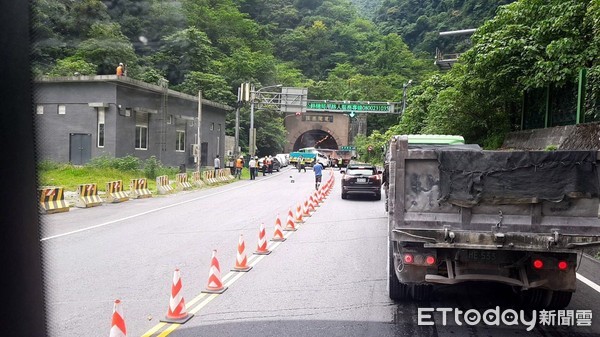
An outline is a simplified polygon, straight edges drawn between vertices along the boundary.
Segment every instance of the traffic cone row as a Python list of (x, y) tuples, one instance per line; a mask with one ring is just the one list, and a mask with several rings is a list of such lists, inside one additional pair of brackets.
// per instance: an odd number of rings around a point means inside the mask
[[(313, 192), (304, 202), (298, 203), (295, 217), (291, 207), (289, 210), (285, 228), (282, 229), (282, 224), (279, 215), (277, 215), (273, 237), (271, 241), (278, 242), (282, 242), (286, 240), (282, 231), (297, 231), (296, 224), (300, 223), (304, 223), (303, 216), (310, 217), (324, 200), (331, 191), (335, 180), (331, 173), (329, 178), (318, 190)], [(187, 312), (182, 292), (183, 288), (179, 269), (175, 269), (172, 282), (171, 291), (167, 313), (162, 322), (183, 324), (193, 317), (193, 314)], [(220, 266), (216, 254), (216, 249), (212, 253), (208, 279), (206, 287), (203, 293), (222, 294), (227, 288), (222, 284)], [(126, 337), (126, 329), (124, 317), (120, 306), (122, 301), (116, 299), (114, 303), (110, 333), (110, 337)], [(235, 265), (230, 271), (242, 272), (246, 272), (252, 269), (249, 265), (245, 250), (245, 244), (243, 235), (239, 236)], [(267, 242), (264, 224), (261, 223), (259, 229), (259, 238), (255, 254), (260, 255), (269, 255), (271, 252), (267, 247)]]

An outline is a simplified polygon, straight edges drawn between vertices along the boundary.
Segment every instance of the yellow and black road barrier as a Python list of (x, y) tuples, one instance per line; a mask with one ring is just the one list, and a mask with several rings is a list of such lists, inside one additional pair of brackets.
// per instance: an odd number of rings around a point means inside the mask
[(132, 198), (148, 198), (152, 197), (152, 193), (151, 192), (148, 188), (148, 180), (145, 178), (138, 178), (136, 179), (131, 179), (130, 186), (130, 190), (129, 197)]
[(43, 187), (38, 190), (39, 194), (40, 206), (40, 211), (43, 213), (49, 214), (69, 211), (69, 206), (64, 199), (64, 191), (62, 187)]
[(192, 183), (199, 187), (201, 187), (205, 185), (205, 183), (202, 179), (201, 175), (199, 171), (195, 171), (192, 175)]
[(166, 174), (162, 176), (158, 176), (156, 179), (156, 186), (159, 194), (166, 194), (170, 193), (174, 191), (173, 187), (170, 185), (169, 178)]
[(187, 173), (178, 173), (180, 174), (176, 174), (176, 180), (177, 186), (179, 189), (188, 190), (192, 188), (192, 186), (188, 181), (188, 177)]
[(93, 207), (101, 205), (103, 201), (98, 195), (97, 184), (94, 183), (90, 184), (83, 184), (79, 185), (78, 190), (78, 200), (75, 206), (84, 208)]
[(127, 193), (123, 191), (123, 184), (122, 180), (113, 181), (107, 182), (106, 189), (106, 201), (113, 203), (117, 203), (129, 200)]

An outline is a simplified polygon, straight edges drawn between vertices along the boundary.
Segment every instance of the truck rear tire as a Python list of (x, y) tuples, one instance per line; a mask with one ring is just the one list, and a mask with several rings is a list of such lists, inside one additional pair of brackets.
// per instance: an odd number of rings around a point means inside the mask
[(553, 291), (552, 297), (548, 306), (548, 309), (552, 309), (557, 310), (563, 309), (568, 306), (571, 300), (573, 292), (563, 291)]
[(412, 298), (416, 301), (428, 301), (431, 297), (432, 292), (433, 288), (432, 285), (428, 284), (412, 284), (411, 287)]
[(529, 290), (520, 291), (518, 295), (519, 297), (519, 305), (526, 309), (543, 309), (547, 308), (552, 298), (552, 291), (550, 290), (538, 288), (528, 289)]
[(392, 244), (393, 243), (389, 242), (388, 267), (388, 291), (390, 299), (394, 301), (401, 301), (406, 300), (410, 298), (410, 289), (409, 285), (399, 282), (395, 272), (394, 265), (394, 260)]

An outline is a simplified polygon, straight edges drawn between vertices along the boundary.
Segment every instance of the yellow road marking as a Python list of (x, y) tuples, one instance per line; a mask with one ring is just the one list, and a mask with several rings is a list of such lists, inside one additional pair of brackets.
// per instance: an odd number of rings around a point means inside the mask
[(155, 332), (159, 330), (168, 323), (164, 322), (162, 322), (156, 325), (145, 333), (142, 337), (151, 337)]
[(167, 336), (176, 329), (180, 326), (182, 325), (177, 323), (173, 323), (159, 335), (156, 337), (163, 337)]

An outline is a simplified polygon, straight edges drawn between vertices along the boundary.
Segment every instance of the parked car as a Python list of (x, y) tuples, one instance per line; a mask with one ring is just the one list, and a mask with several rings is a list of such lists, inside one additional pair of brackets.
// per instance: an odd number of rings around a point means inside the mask
[(381, 177), (382, 171), (378, 170), (373, 164), (349, 164), (342, 172), (341, 186), (342, 190), (341, 195), (342, 199), (347, 199), (349, 194), (363, 194), (373, 195), (377, 201), (381, 199), (381, 193), (382, 179)]
[(289, 161), (286, 156), (286, 154), (278, 154), (274, 157), (280, 162), (281, 166), (281, 167), (285, 167), (289, 165)]
[[(276, 157), (272, 157), (273, 165), (273, 171), (279, 172), (281, 168), (282, 167), (280, 162)], [(262, 169), (265, 157), (263, 157), (258, 159), (259, 167), (259, 172), (262, 172)]]

